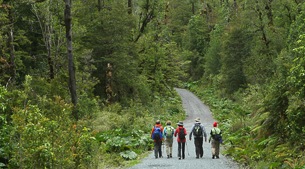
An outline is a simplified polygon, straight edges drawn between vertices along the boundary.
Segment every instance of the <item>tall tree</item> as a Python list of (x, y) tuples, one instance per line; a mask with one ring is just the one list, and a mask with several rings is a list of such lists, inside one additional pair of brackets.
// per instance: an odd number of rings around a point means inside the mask
[(195, 15), (190, 18), (188, 25), (187, 33), (188, 35), (184, 43), (186, 49), (187, 49), (193, 52), (195, 54), (190, 58), (191, 62), (191, 68), (190, 73), (192, 77), (196, 80), (200, 79), (204, 73), (204, 56), (206, 52), (209, 45), (209, 30), (208, 25), (206, 20), (203, 16), (199, 15)]
[(225, 95), (226, 93), (228, 97), (229, 96), (241, 88), (244, 88), (246, 84), (246, 79), (244, 73), (243, 66), (243, 62), (245, 58), (249, 57), (250, 53), (249, 47), (248, 45), (251, 40), (249, 36), (246, 31), (241, 28), (237, 27), (234, 27), (230, 33), (228, 38), (224, 45), (224, 52), (221, 61), (221, 73), (223, 76), (222, 83), (222, 87), (225, 91)]
[(68, 64), (69, 80), (69, 86), (71, 98), (72, 102), (74, 106), (73, 113), (74, 118), (77, 120), (78, 120), (77, 108), (77, 101), (76, 84), (75, 71), (75, 67), (73, 58), (72, 39), (72, 17), (71, 12), (72, 4), (72, 0), (65, 0), (65, 5), (64, 18), (66, 30), (67, 49)]
[(4, 77), (9, 78), (7, 79), (3, 79), (3, 81), (6, 81), (6, 85), (14, 83), (16, 79), (16, 66), (15, 62), (16, 58), (15, 50), (14, 35), (15, 34), (14, 29), (15, 18), (14, 11), (14, 3), (10, 2), (11, 1), (4, 0), (1, 4), (1, 13), (2, 19), (1, 17), (2, 25), (2, 31), (4, 32), (1, 32), (2, 36), (1, 37), (3, 41), (6, 41), (6, 46), (5, 43), (1, 45), (2, 49), (1, 50), (1, 56), (3, 67), (4, 68), (8, 70), (4, 70), (2, 71), (7, 73)]
[(221, 55), (223, 42), (222, 41), (222, 36), (224, 32), (223, 27), (220, 25), (216, 25), (213, 31), (211, 31), (210, 35), (210, 39), (209, 46), (206, 53), (205, 58), (205, 72), (204, 76), (208, 78), (214, 78), (212, 77), (220, 73), (221, 65)]
[(48, 73), (49, 71), (49, 77), (50, 79), (54, 79), (56, 73), (56, 69), (55, 65), (58, 65), (55, 60), (58, 59), (59, 56), (62, 51), (64, 38), (62, 28), (61, 24), (60, 26), (61, 18), (60, 11), (64, 9), (60, 7), (64, 4), (63, 3), (62, 1), (46, 0), (46, 1), (38, 3), (33, 3), (31, 7), (32, 7), (31, 11), (32, 11), (35, 17), (36, 17), (37, 23), (39, 25), (40, 31), (39, 33), (43, 36), (42, 41), (43, 41), (47, 57), (47, 63), (49, 68)]

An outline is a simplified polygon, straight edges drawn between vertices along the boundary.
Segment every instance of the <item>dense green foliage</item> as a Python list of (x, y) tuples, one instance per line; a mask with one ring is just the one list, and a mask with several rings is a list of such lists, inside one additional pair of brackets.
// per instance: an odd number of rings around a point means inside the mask
[[(239, 162), (252, 168), (302, 168), (305, 164), (304, 154), (305, 144), (299, 140), (305, 140), (305, 108), (304, 104), (305, 62), (304, 58), (305, 24), (305, 3), (300, 0), (289, 1), (285, 0), (254, 1), (246, 0), (207, 0), (203, 1), (185, 0), (130, 0), (126, 1), (112, 0), (101, 0), (93, 1), (73, 0), (72, 7), (72, 20), (72, 49), (68, 49), (64, 14), (67, 1), (41, 0), (0, 0), (0, 49), (0, 168), (89, 168), (111, 168), (132, 163), (153, 146), (148, 134), (156, 119), (178, 121), (185, 117), (174, 87), (181, 87), (183, 83), (209, 103), (216, 118), (220, 120), (225, 130), (226, 144), (226, 152)], [(75, 70), (76, 82), (76, 95), (70, 97), (71, 87), (69, 70)], [(71, 67), (71, 61), (66, 57), (69, 52), (73, 53), (75, 67)], [(73, 118), (76, 112), (78, 119)]]
[[(198, 82), (186, 85), (210, 105), (215, 117), (219, 120), (222, 127), (225, 131), (225, 140), (226, 147), (225, 152), (246, 167), (253, 168), (303, 168), (305, 165), (303, 140), (305, 136), (304, 131), (304, 88), (304, 11), (305, 3), (298, 1), (283, 1), (241, 1), (232, 6), (230, 20), (224, 27), (223, 36), (219, 37), (214, 31), (221, 31), (218, 26), (212, 31), (210, 45), (206, 56), (207, 60), (205, 67), (207, 76), (202, 77)], [(222, 41), (212, 38), (222, 38)]]

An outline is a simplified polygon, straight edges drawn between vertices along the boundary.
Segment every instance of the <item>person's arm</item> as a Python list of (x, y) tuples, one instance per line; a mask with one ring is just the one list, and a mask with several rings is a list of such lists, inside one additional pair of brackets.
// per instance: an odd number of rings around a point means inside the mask
[(207, 142), (207, 134), (204, 126), (202, 124), (202, 129), (203, 135), (205, 138), (205, 142)]
[(166, 136), (166, 126), (163, 131), (163, 136)]
[(191, 140), (193, 128), (194, 128), (194, 125), (193, 125), (190, 132), (189, 139), (190, 140)]
[(209, 144), (211, 141), (212, 135), (212, 131), (211, 129), (209, 139)]
[(174, 135), (176, 138), (177, 134), (177, 130), (179, 129), (176, 129)]
[(152, 135), (154, 131), (154, 126), (151, 131), (151, 137), (152, 139)]

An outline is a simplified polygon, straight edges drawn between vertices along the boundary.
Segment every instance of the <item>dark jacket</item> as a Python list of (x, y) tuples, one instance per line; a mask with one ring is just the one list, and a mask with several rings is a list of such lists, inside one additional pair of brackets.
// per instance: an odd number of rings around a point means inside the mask
[[(206, 141), (207, 139), (207, 134), (205, 128), (200, 122), (197, 122), (192, 126), (191, 131), (189, 137), (190, 141), (191, 140), (193, 132), (193, 130), (195, 126), (196, 125), (200, 125), (202, 132), (202, 136), (200, 136), (205, 138)], [(194, 138), (198, 137), (194, 135)]]

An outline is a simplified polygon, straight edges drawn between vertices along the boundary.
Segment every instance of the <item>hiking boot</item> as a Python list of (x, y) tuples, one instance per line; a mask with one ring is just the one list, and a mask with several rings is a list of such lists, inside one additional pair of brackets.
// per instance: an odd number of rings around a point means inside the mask
[(198, 155), (196, 158), (197, 159), (199, 159)]
[(168, 156), (167, 154), (167, 158), (170, 158), (169, 154)]
[(172, 154), (170, 154), (170, 158), (172, 158)]
[(213, 155), (212, 158), (213, 160), (215, 157), (215, 155)]
[(181, 160), (181, 157), (179, 157), (179, 160)]
[(219, 156), (216, 156), (217, 159), (219, 159)]

